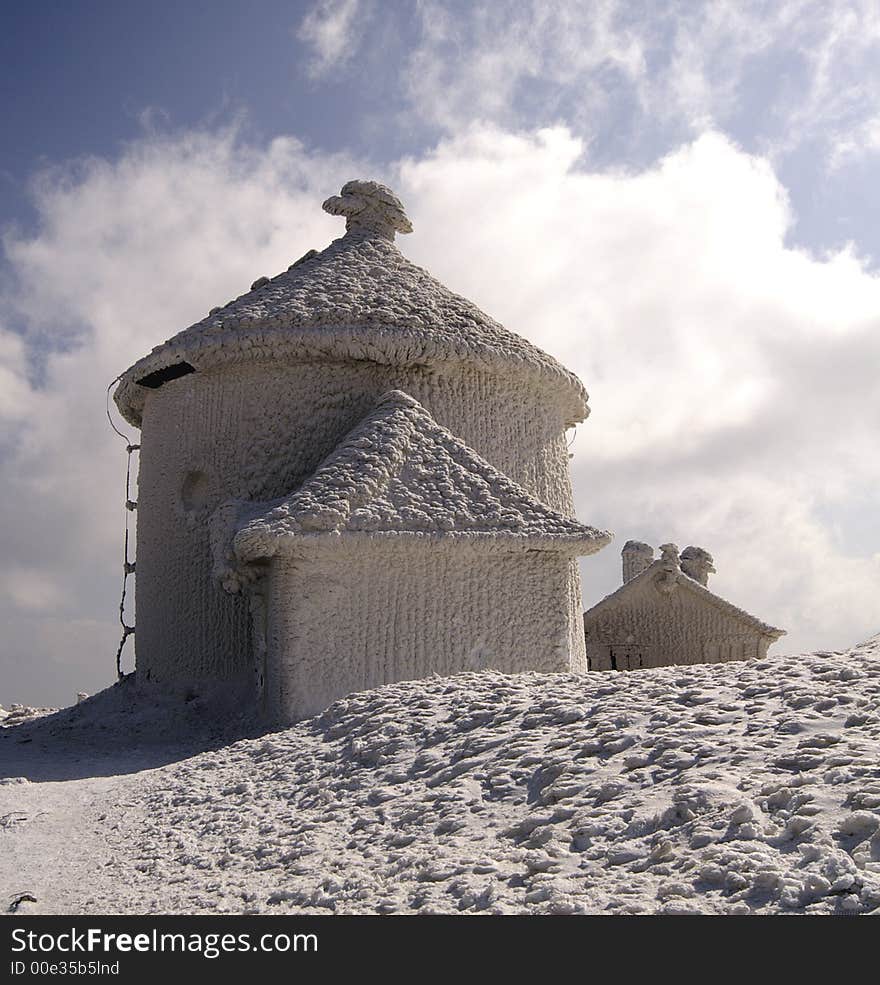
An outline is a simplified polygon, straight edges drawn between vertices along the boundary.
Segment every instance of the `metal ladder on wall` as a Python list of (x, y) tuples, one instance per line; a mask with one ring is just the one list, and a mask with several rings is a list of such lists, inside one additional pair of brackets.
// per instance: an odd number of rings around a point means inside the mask
[(122, 636), (116, 654), (116, 665), (117, 679), (121, 680), (124, 676), (121, 667), (122, 655), (127, 639), (135, 633), (135, 625), (126, 623), (125, 607), (129, 575), (135, 575), (136, 563), (130, 556), (130, 515), (137, 510), (137, 502), (131, 499), (131, 485), (132, 455), (140, 450), (140, 444), (132, 443), (129, 439), (114, 423), (110, 411), (110, 390), (122, 377), (117, 377), (108, 385), (106, 397), (106, 408), (107, 418), (113, 431), (125, 441), (127, 457), (125, 488), (125, 521), (122, 588), (119, 606), (119, 619), (122, 629)]

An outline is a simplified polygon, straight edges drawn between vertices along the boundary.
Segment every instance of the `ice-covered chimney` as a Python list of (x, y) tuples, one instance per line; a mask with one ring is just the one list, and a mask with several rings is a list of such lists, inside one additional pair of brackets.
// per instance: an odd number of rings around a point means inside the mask
[(622, 550), (622, 562), (623, 584), (627, 583), (640, 574), (651, 564), (654, 558), (654, 550), (650, 545), (629, 539), (625, 544)]
[(680, 555), (680, 564), (682, 572), (703, 586), (707, 586), (709, 574), (716, 572), (712, 556), (702, 548), (688, 545)]

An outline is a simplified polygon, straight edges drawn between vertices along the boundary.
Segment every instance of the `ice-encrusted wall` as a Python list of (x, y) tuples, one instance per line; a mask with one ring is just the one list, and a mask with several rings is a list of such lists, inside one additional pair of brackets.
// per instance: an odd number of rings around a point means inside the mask
[(360, 549), (327, 550), (317, 557), (276, 559), (272, 564), (267, 593), (266, 706), (271, 718), (289, 722), (318, 713), (343, 694), (402, 680), (474, 670), (569, 672), (570, 621), (563, 605), (570, 575), (566, 557), (541, 551), (495, 555), (457, 545), (420, 549), (375, 543)]
[[(269, 500), (294, 490), (389, 388), (401, 387), (426, 406), (437, 420), (529, 492), (564, 515), (574, 516), (563, 422), (559, 407), (525, 379), (494, 374), (466, 365), (394, 367), (354, 360), (345, 362), (239, 362), (188, 375), (145, 393), (142, 427), (137, 546), (137, 666), (143, 680), (166, 682), (202, 678), (247, 679), (252, 669), (252, 646), (247, 602), (224, 592), (214, 583), (207, 520), (213, 510), (227, 499)], [(573, 670), (585, 669), (577, 562), (565, 558), (566, 578), (560, 583), (556, 606), (566, 612)]]

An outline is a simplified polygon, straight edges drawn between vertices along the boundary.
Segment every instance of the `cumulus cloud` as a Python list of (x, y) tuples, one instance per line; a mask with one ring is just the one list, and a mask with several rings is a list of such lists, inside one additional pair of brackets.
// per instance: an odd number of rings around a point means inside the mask
[(9, 381), (0, 469), (11, 523), (0, 534), (8, 585), (1, 613), (8, 635), (1, 661), (7, 700), (65, 700), (108, 679), (118, 636), (113, 622), (120, 580), (124, 449), (103, 420), (106, 383), (169, 334), (342, 231), (319, 203), (352, 176), (376, 177), (398, 190), (416, 227), (401, 248), (447, 283), (578, 371), (591, 391), (592, 416), (576, 433), (573, 464), (579, 516), (618, 533), (618, 543), (584, 564), (587, 601), (595, 600), (619, 582), (619, 546), (628, 538), (706, 546), (716, 557), (716, 589), (761, 617), (790, 629), (785, 648), (848, 644), (877, 630), (880, 563), (864, 518), (876, 513), (879, 465), (872, 449), (880, 418), (880, 399), (870, 373), (879, 356), (880, 283), (851, 251), (817, 260), (784, 245), (793, 212), (771, 165), (710, 131), (641, 172), (611, 174), (588, 167), (584, 144), (563, 126), (524, 133), (478, 125), (376, 175), (350, 159), (315, 154), (289, 138), (254, 147), (229, 130), (138, 140), (113, 161), (92, 160), (44, 176), (34, 188), (42, 225), (33, 237), (8, 235), (5, 253), (16, 279), (0, 310), (27, 331), (0, 333), (0, 376)]
[(0, 324), (0, 423), (4, 424), (19, 420), (26, 412), (30, 389), (27, 379), (26, 350), (24, 339), (20, 335), (5, 329)]
[[(449, 130), (467, 120), (488, 119), (509, 124), (518, 114), (517, 98), (524, 83), (544, 82), (547, 86), (541, 92), (545, 117), (559, 109), (559, 101), (566, 88), (605, 71), (606, 83), (624, 78), (633, 83), (645, 75), (645, 39), (635, 25), (622, 23), (619, 0), (604, 0), (588, 5), (573, 3), (546, 4), (538, 2), (478, 4), (452, 9), (440, 2), (429, 0), (419, 5), (419, 36), (402, 69), (404, 87), (418, 114)], [(595, 109), (604, 94), (605, 85), (581, 89), (582, 108)]]
[(837, 136), (831, 156), (830, 165), (833, 170), (841, 169), (851, 162), (880, 152), (880, 114), (866, 118), (859, 122), (849, 130)]

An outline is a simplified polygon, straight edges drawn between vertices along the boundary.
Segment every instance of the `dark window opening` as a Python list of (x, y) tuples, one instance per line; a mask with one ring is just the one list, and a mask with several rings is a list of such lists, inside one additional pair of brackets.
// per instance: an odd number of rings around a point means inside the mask
[(190, 364), (186, 362), (180, 362), (152, 372), (136, 381), (138, 385), (153, 389), (157, 389), (165, 383), (195, 372), (195, 368)]

